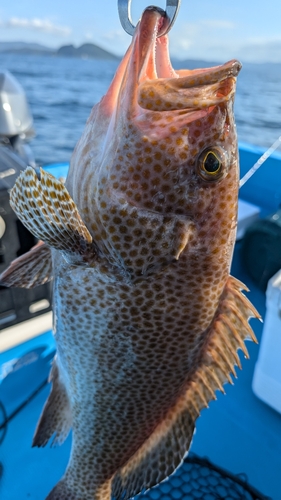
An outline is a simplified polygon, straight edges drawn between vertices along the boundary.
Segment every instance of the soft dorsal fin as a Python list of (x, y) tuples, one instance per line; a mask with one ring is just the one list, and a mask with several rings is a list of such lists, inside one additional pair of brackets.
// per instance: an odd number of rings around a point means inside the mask
[(83, 255), (87, 252), (92, 242), (92, 238), (81, 218), (74, 202), (71, 198), (63, 183), (42, 169), (40, 169), (40, 178), (39, 180), (33, 167), (28, 167), (19, 175), (10, 195), (10, 204), (20, 220), (30, 231), (33, 235), (47, 244), (56, 249)]
[(241, 348), (247, 357), (247, 351), (244, 341), (249, 338), (256, 341), (254, 334), (248, 323), (250, 317), (260, 318), (259, 314), (245, 296), (241, 293), (241, 289), (247, 289), (244, 285), (233, 277), (229, 277), (220, 301), (218, 308), (211, 326), (208, 340), (201, 363), (194, 375), (185, 392), (154, 432), (123, 468), (118, 472), (113, 480), (112, 495), (117, 500), (125, 500), (159, 483), (172, 473), (181, 462), (190, 447), (196, 420), (202, 409), (208, 407), (209, 400), (216, 399), (215, 391), (219, 389), (224, 393), (223, 384), (227, 381), (232, 382), (231, 374), (235, 374), (234, 365), (241, 365), (236, 351)]
[(0, 276), (0, 285), (8, 287), (31, 288), (47, 283), (52, 279), (52, 264), (51, 251), (49, 247), (41, 241), (28, 252), (11, 262), (9, 266)]

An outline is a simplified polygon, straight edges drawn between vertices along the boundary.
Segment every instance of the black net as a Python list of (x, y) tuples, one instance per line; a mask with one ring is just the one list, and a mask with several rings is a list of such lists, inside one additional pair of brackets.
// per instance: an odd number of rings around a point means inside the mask
[(146, 493), (135, 497), (138, 500), (196, 500), (200, 499), (205, 500), (271, 500), (263, 495), (254, 489), (247, 483), (247, 479), (244, 474), (236, 476), (229, 473), (215, 466), (206, 459), (202, 459), (194, 455), (192, 455), (185, 459), (181, 467), (173, 475), (156, 487), (153, 488)]

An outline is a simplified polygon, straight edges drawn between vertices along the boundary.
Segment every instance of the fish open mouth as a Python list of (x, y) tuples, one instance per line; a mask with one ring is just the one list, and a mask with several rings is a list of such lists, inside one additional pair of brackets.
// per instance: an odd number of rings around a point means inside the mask
[(168, 111), (178, 111), (185, 114), (185, 120), (188, 122), (206, 115), (211, 112), (214, 106), (230, 101), (235, 96), (236, 78), (241, 68), (241, 63), (236, 60), (232, 60), (222, 65), (208, 68), (191, 70), (174, 70), (170, 60), (168, 36), (156, 37), (165, 22), (163, 14), (155, 8), (151, 7), (145, 10), (137, 27), (131, 44), (119, 67), (111, 85), (101, 104), (103, 111), (107, 116), (116, 115), (116, 109), (125, 113), (127, 119), (134, 120), (137, 116), (146, 119), (142, 111), (148, 110), (157, 112)]
[(142, 108), (157, 111), (168, 111), (183, 109), (202, 110), (226, 101), (230, 100), (235, 91), (236, 77), (241, 68), (241, 63), (236, 60), (232, 60), (220, 66), (203, 69), (174, 71), (169, 57), (168, 36), (156, 37), (165, 20), (159, 11), (154, 8), (148, 8), (144, 12), (136, 31), (133, 42), (133, 58), (137, 75), (138, 87), (138, 103)]

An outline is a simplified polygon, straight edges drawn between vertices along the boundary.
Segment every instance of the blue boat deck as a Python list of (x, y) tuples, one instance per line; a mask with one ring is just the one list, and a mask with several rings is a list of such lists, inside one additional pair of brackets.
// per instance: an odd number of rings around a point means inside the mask
[[(26, 355), (4, 379), (0, 387), (0, 464), (0, 496), (1, 500), (43, 500), (63, 474), (68, 461), (71, 443), (71, 435), (61, 447), (51, 448), (49, 444), (44, 449), (31, 448), (32, 437), (40, 414), (50, 389), (46, 381), (48, 376), (50, 361), (54, 352), (54, 343), (50, 331), (22, 345), (0, 354), (0, 367), (9, 368), (9, 360), (20, 357), (20, 352), (26, 354), (32, 352), (33, 362)], [(266, 496), (274, 500), (281, 500), (280, 472), (281, 468), (281, 415), (259, 400), (252, 391), (252, 380), (259, 347), (250, 341), (247, 345), (251, 357), (248, 361), (241, 356), (243, 371), (237, 370), (238, 378), (233, 386), (225, 385), (226, 395), (217, 392), (217, 401), (212, 401), (209, 408), (203, 411), (197, 422), (197, 428), (192, 444), (191, 451), (202, 457), (206, 457), (215, 464), (235, 474), (245, 474), (249, 483)], [(274, 194), (267, 189), (266, 198), (263, 203), (262, 185), (268, 186), (269, 174), (265, 181), (262, 174), (254, 194), (249, 195), (245, 185), (244, 198), (261, 206), (267, 214), (279, 206), (281, 198), (281, 159), (278, 155), (269, 160), (267, 169), (272, 168), (271, 175), (272, 184), (280, 193)], [(265, 313), (265, 294), (256, 287), (241, 264), (241, 243), (237, 242), (235, 251), (232, 269), (232, 274), (247, 284), (251, 291), (248, 296), (263, 317)], [(244, 167), (246, 171), (253, 163), (254, 156), (250, 148), (245, 147), (241, 154), (252, 158)], [(257, 320), (251, 320), (256, 335), (259, 341), (262, 333), (262, 324)], [(169, 498), (162, 495), (163, 500)], [(156, 493), (153, 498), (159, 498)]]

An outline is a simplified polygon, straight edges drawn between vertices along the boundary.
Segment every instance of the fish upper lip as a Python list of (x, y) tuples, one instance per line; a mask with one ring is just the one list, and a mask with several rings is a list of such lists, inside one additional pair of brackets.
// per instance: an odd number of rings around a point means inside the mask
[[(203, 69), (174, 71), (170, 62), (167, 36), (156, 38), (164, 18), (158, 10), (151, 8), (146, 9), (138, 25), (133, 43), (134, 47), (135, 68), (137, 72), (138, 102), (141, 108), (156, 111), (187, 109), (197, 110), (207, 108), (229, 100), (234, 95), (236, 78), (242, 66), (238, 60), (231, 60), (222, 65)], [(150, 100), (147, 105), (147, 95), (155, 96), (155, 103), (162, 101), (163, 106), (155, 104)]]
[(234, 59), (229, 61), (222, 65), (202, 69), (190, 70), (183, 70), (176, 72), (179, 77), (178, 82), (178, 88), (186, 88), (198, 87), (218, 83), (223, 81), (229, 78), (235, 78), (238, 74), (242, 67), (242, 64), (238, 60)]

